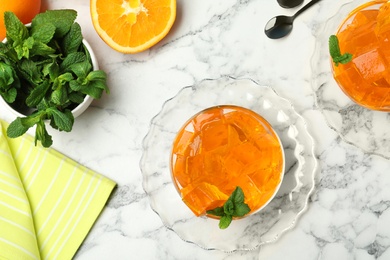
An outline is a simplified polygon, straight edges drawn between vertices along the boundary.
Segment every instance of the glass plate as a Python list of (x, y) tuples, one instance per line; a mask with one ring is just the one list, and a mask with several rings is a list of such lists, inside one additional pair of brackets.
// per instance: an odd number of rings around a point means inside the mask
[[(274, 241), (287, 230), (292, 228), (300, 216), (308, 206), (308, 199), (314, 188), (314, 177), (317, 167), (317, 161), (313, 152), (314, 146), (313, 140), (306, 127), (304, 119), (294, 110), (289, 101), (278, 96), (271, 88), (260, 85), (249, 79), (236, 79), (229, 77), (224, 77), (216, 80), (206, 79), (195, 85), (183, 88), (176, 96), (165, 102), (160, 113), (152, 119), (150, 129), (143, 142), (143, 155), (140, 162), (140, 166), (143, 174), (143, 187), (149, 198), (152, 209), (159, 215), (165, 226), (179, 235), (183, 240), (196, 244), (205, 249), (215, 249), (230, 252), (238, 250), (250, 250)], [(282, 142), (286, 157), (286, 171), (280, 190), (272, 201), (260, 212), (239, 220), (234, 220), (226, 230), (220, 230), (218, 226), (218, 220), (204, 217), (196, 217), (186, 206), (172, 183), (169, 162), (172, 143), (179, 129), (192, 116), (203, 109), (217, 105), (235, 105), (248, 108), (263, 116), (273, 127), (278, 134)]]
[[(330, 35), (335, 34), (339, 26), (348, 14), (359, 6), (367, 2), (366, 0), (356, 0), (340, 7), (338, 12), (324, 23), (319, 26), (315, 36), (317, 40), (314, 53), (311, 62), (313, 73), (313, 89), (316, 94), (316, 104), (324, 116), (329, 126), (337, 132), (343, 140), (359, 148), (366, 152), (379, 155), (390, 159), (390, 130), (390, 118), (388, 113), (384, 112), (370, 110), (357, 105), (348, 98), (342, 91), (337, 84), (332, 75), (328, 47), (328, 39)], [(335, 0), (333, 3), (329, 2), (329, 8), (340, 3)]]

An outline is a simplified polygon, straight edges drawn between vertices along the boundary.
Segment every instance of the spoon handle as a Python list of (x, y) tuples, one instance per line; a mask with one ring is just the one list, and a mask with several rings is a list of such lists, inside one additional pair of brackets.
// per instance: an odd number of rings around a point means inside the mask
[(293, 15), (293, 19), (294, 18), (296, 17), (307, 9), (309, 8), (316, 3), (322, 0), (313, 0), (307, 4), (299, 10)]

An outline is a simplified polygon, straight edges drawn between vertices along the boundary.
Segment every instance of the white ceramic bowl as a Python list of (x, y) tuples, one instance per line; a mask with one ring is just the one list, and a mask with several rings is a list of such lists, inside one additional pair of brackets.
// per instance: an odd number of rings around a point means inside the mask
[[(75, 108), (71, 111), (74, 117), (75, 118), (82, 114), (89, 106), (92, 103), (93, 99), (90, 95), (86, 95), (83, 102), (81, 103)], [(84, 39), (83, 38), (83, 43), (84, 45), (87, 49), (90, 55), (93, 68), (93, 70), (98, 70), (99, 68), (97, 60), (92, 48), (91, 47), (88, 42)], [(13, 108), (12, 108), (10, 104), (5, 101), (1, 95), (0, 96), (0, 102), (4, 104), (4, 105), (8, 110), (11, 113), (17, 117), (25, 117), (26, 115), (21, 113)], [(5, 40), (2, 42), (6, 42), (6, 38)]]

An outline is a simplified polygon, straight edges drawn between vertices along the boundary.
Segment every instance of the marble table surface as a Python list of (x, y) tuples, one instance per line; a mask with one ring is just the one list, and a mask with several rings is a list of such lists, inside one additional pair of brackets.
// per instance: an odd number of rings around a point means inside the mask
[[(298, 8), (282, 9), (275, 0), (199, 0), (195, 1), (177, 0), (177, 18), (171, 31), (161, 42), (147, 51), (134, 55), (118, 53), (110, 48), (99, 38), (91, 23), (88, 0), (47, 0), (43, 3), (50, 9), (70, 8), (78, 11), (78, 21), (81, 25), (86, 39), (95, 50), (100, 67), (107, 72), (111, 93), (96, 101), (77, 119), (72, 133), (59, 133), (51, 131), (54, 141), (53, 147), (78, 162), (118, 182), (118, 187), (76, 255), (75, 259), (265, 259), (297, 259), (301, 260), (322, 259), (390, 259), (390, 163), (388, 156), (361, 148), (358, 143), (349, 142), (330, 124), (318, 94), (317, 78), (330, 75), (318, 72), (313, 58), (328, 59), (322, 55), (312, 55), (318, 52), (318, 40), (323, 38), (321, 28), (346, 3), (359, 4), (364, 0), (345, 1), (323, 0), (295, 19), (293, 32), (288, 37), (278, 40), (269, 40), (263, 33), (265, 23), (273, 16), (281, 14), (293, 14)], [(270, 86), (282, 97), (290, 100), (294, 108), (306, 121), (307, 127), (315, 142), (314, 152), (318, 162), (318, 170), (315, 176), (315, 189), (309, 200), (308, 208), (295, 224), (294, 228), (281, 235), (274, 243), (264, 245), (254, 250), (228, 253), (217, 250), (206, 250), (196, 245), (181, 240), (177, 234), (165, 227), (157, 214), (151, 209), (148, 197), (143, 189), (140, 162), (143, 151), (142, 142), (149, 129), (151, 120), (160, 110), (165, 101), (176, 95), (179, 90), (208, 78), (215, 79), (223, 76), (252, 79), (262, 85)], [(0, 106), (1, 118), (11, 122), (13, 116)], [(358, 120), (348, 120), (348, 124), (359, 134)]]

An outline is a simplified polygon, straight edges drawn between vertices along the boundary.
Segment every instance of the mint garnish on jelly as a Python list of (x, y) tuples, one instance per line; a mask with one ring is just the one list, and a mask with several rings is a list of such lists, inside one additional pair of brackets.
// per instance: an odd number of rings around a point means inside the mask
[(208, 210), (207, 213), (208, 214), (220, 217), (219, 228), (222, 229), (226, 229), (231, 223), (234, 217), (242, 217), (250, 212), (250, 208), (244, 201), (245, 196), (241, 188), (238, 185), (231, 195), (222, 207), (218, 207), (212, 210)]
[(330, 55), (336, 67), (337, 66), (340, 64), (338, 63), (345, 64), (351, 61), (352, 59), (352, 54), (345, 52), (347, 53), (341, 54), (341, 53), (338, 39), (336, 35), (331, 35), (329, 38), (329, 49)]

